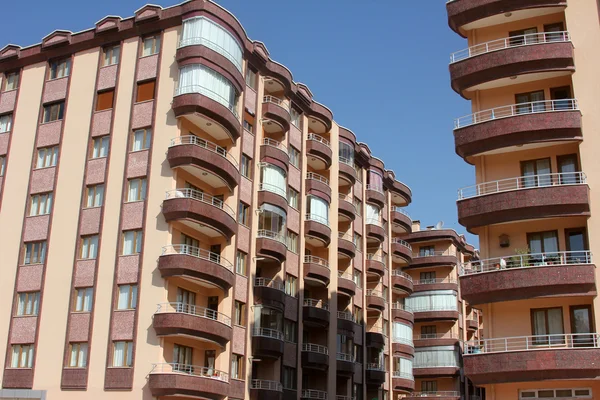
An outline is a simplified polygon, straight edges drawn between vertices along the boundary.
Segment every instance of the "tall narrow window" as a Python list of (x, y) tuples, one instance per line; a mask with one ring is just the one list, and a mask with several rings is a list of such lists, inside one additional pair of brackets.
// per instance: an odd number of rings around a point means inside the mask
[(49, 80), (56, 79), (66, 77), (70, 75), (71, 59), (61, 59), (63, 60), (58, 60), (50, 62), (49, 75)]
[(68, 362), (68, 368), (85, 368), (87, 365), (88, 347), (88, 343), (70, 343), (70, 356)]
[(155, 98), (155, 87), (156, 81), (154, 80), (143, 82), (139, 82), (137, 85), (137, 89), (136, 102), (142, 102), (152, 100)]
[(173, 362), (175, 363), (174, 370), (179, 371), (191, 373), (192, 369), (191, 365), (193, 364), (193, 348), (191, 347), (175, 344), (173, 348)]
[(290, 107), (290, 109), (291, 123), (295, 126), (300, 129), (302, 129), (302, 114), (294, 107)]
[(241, 157), (240, 167), (240, 171), (241, 175), (249, 179), (252, 179), (252, 170), (251, 165), (252, 159), (243, 153)]
[(108, 155), (110, 139), (110, 136), (106, 135), (107, 136), (98, 137), (94, 138), (92, 142), (91, 158), (107, 157)]
[(298, 252), (298, 234), (292, 231), (288, 230), (287, 235), (287, 244), (288, 250), (292, 252), (297, 254)]
[(159, 53), (161, 45), (161, 39), (160, 35), (153, 36), (147, 37), (143, 39), (143, 46), (142, 55), (143, 57), (153, 55)]
[(34, 344), (20, 344), (18, 345), (13, 345), (12, 347), (11, 368), (32, 368), (33, 366)]
[(243, 366), (244, 362), (243, 360), (243, 356), (236, 354), (232, 354), (231, 375), (232, 379), (244, 379), (243, 374)]
[(261, 165), (261, 181), (259, 186), (259, 190), (269, 191), (277, 194), (287, 199), (287, 193), (286, 174), (284, 170), (274, 165), (265, 163)]
[(298, 209), (298, 206), (299, 192), (292, 188), (293, 187), (288, 187), (288, 200), (289, 206), (293, 208)]
[(126, 255), (139, 254), (141, 250), (143, 238), (143, 234), (142, 230), (131, 230), (123, 232), (123, 244), (122, 255)]
[(134, 131), (132, 136), (131, 151), (138, 151), (147, 149), (150, 147), (152, 135), (152, 130), (148, 128), (143, 129), (138, 129)]
[[(557, 231), (546, 231), (544, 232), (528, 233), (527, 236), (528, 243), (531, 254), (532, 254), (529, 261), (533, 263), (542, 263), (546, 257), (552, 257), (552, 254), (547, 254), (550, 253), (554, 253), (558, 252), (558, 238)], [(543, 260), (540, 253), (547, 253), (545, 258)]]
[(435, 255), (435, 246), (431, 245), (432, 246), (421, 246), (419, 249), (419, 256), (422, 257), (431, 256)]
[(128, 202), (138, 201), (142, 201), (146, 199), (147, 179), (145, 178), (135, 178), (133, 179), (129, 179), (128, 184)]
[(30, 211), (29, 215), (32, 216), (45, 215), (50, 214), (52, 206), (53, 193), (46, 193), (33, 195), (31, 197)]
[(285, 389), (294, 390), (298, 389), (297, 388), (297, 372), (296, 368), (295, 368), (284, 366), (283, 369), (283, 375), (282, 384)]
[(329, 204), (324, 200), (318, 197), (314, 196), (308, 196), (308, 202), (307, 213), (309, 219), (323, 224), (325, 225), (329, 225)]
[(14, 90), (18, 88), (19, 74), (18, 72), (14, 72), (10, 73), (6, 73), (5, 76), (5, 84), (4, 91), (9, 91)]
[(80, 259), (94, 259), (97, 257), (98, 247), (98, 235), (92, 235), (90, 236), (84, 236), (81, 238), (81, 242)]
[(296, 297), (297, 295), (297, 278), (289, 274), (286, 274), (285, 285), (285, 293), (290, 296)]
[(545, 99), (545, 95), (543, 90), (533, 92), (517, 94), (515, 96), (515, 101), (517, 104), (516, 112), (519, 114), (526, 114), (534, 112), (542, 112), (546, 110)]
[(293, 343), (297, 343), (297, 324), (293, 321), (288, 319), (284, 319), (284, 337), (285, 341)]
[(114, 47), (109, 47), (104, 49), (103, 60), (103, 66), (106, 66), (116, 64), (119, 62), (120, 54), (120, 46), (112, 46)]
[(93, 290), (92, 286), (87, 288), (77, 288), (75, 289), (73, 305), (73, 311), (78, 312), (91, 312), (92, 308), (93, 296)]
[(246, 85), (255, 90), (257, 89), (257, 76), (256, 72), (251, 69), (253, 68), (247, 67), (246, 72)]
[(31, 242), (25, 243), (25, 251), (23, 264), (27, 265), (28, 264), (35, 264), (44, 263), (45, 259), (46, 251), (46, 241), (42, 241), (38, 242)]
[(289, 149), (288, 149), (290, 164), (297, 168), (300, 168), (300, 154), (298, 150), (292, 146), (289, 146)]
[(133, 341), (117, 341), (113, 343), (113, 352), (112, 367), (132, 367), (133, 349)]
[(85, 202), (87, 208), (95, 207), (99, 207), (103, 205), (104, 189), (104, 184), (99, 184), (97, 185), (91, 185), (86, 188), (86, 204)]
[(243, 225), (248, 226), (249, 222), (249, 209), (250, 209), (248, 205), (242, 202), (239, 203), (238, 214), (238, 222)]
[(101, 111), (113, 108), (114, 104), (114, 98), (115, 90), (113, 89), (103, 91), (97, 93), (96, 106), (96, 111)]
[(558, 306), (557, 308), (537, 309), (531, 309), (532, 332), (534, 336), (538, 336), (534, 340), (534, 344), (538, 345), (557, 344), (564, 342), (564, 337), (561, 336), (564, 332), (562, 308)]
[(65, 101), (57, 103), (46, 105), (44, 107), (43, 119), (42, 121), (43, 123), (54, 122), (52, 121), (62, 120), (64, 116), (64, 111)]
[(125, 284), (127, 285), (119, 285), (118, 290), (119, 290), (117, 306), (117, 310), (122, 310), (135, 309), (137, 305), (137, 289), (138, 289), (137, 285), (131, 285)]
[(239, 301), (235, 301), (235, 308), (234, 323), (237, 325), (241, 326), (245, 326), (245, 304)]
[(39, 300), (40, 292), (24, 292), (24, 293), (18, 293), (17, 316), (34, 316), (38, 314)]
[(247, 255), (244, 251), (238, 250), (236, 256), (236, 273), (245, 276), (247, 272)]
[(522, 178), (522, 185), (527, 188), (531, 187), (548, 186), (552, 184), (551, 167), (550, 158), (543, 158), (545, 159), (530, 160), (521, 162)]
[(6, 157), (4, 156), (0, 156), (0, 177), (4, 176), (5, 172), (6, 164)]
[(12, 127), (12, 114), (6, 114), (1, 116), (0, 117), (0, 133), (5, 133), (10, 131)]
[(37, 157), (36, 168), (45, 168), (49, 167), (56, 166), (59, 153), (59, 146), (50, 147), (42, 148), (38, 149)]

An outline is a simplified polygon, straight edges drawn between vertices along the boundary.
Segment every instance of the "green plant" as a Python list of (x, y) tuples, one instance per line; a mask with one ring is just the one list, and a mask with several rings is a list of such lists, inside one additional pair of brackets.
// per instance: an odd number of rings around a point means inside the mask
[(515, 251), (516, 256), (511, 257), (511, 263), (512, 261), (514, 267), (516, 267), (521, 266), (521, 262), (523, 267), (524, 266), (530, 266), (531, 264), (531, 254), (530, 256), (531, 251), (529, 247), (527, 247), (522, 249), (516, 248)]

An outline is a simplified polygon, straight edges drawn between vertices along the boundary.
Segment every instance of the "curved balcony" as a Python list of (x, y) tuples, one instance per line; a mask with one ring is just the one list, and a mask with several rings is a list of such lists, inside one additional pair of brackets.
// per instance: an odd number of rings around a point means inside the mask
[(329, 181), (327, 178), (319, 174), (311, 172), (307, 172), (305, 184), (306, 186), (306, 193), (311, 195), (315, 195), (321, 198), (327, 202), (327, 203), (331, 203), (331, 189)]
[(520, 1), (502, 0), (449, 0), (446, 4), (449, 25), (452, 30), (466, 38), (466, 31), (476, 29), (517, 21), (526, 18), (531, 18), (548, 14), (556, 13), (564, 9), (567, 5), (567, 0), (524, 0)]
[(272, 133), (282, 133), (287, 132), (290, 128), (290, 123), (291, 119), (288, 105), (282, 100), (273, 96), (267, 95), (263, 97), (262, 110), (263, 121), (262, 122), (263, 129), (267, 132)]
[(330, 269), (328, 261), (319, 257), (311, 256), (304, 256), (304, 276), (311, 280), (316, 281), (323, 285), (327, 286), (330, 281)]
[(366, 185), (366, 191), (365, 193), (367, 202), (373, 203), (383, 208), (387, 202), (385, 192), (381, 186), (373, 185)]
[(341, 375), (346, 377), (350, 377), (354, 375), (354, 364), (355, 360), (353, 354), (342, 353), (338, 352), (336, 355), (336, 361), (337, 369), (336, 371), (338, 376)]
[(281, 383), (276, 381), (261, 380), (257, 379), (252, 379), (250, 383), (250, 400), (283, 400), (283, 387)]
[(394, 238), (391, 243), (392, 252), (396, 262), (409, 263), (411, 262), (413, 257), (412, 252), (412, 247), (409, 243), (404, 240), (398, 238)]
[(451, 290), (458, 291), (458, 282), (453, 278), (447, 277), (449, 278), (440, 278), (424, 279), (418, 280), (414, 282), (414, 291), (417, 292), (421, 291), (440, 290)]
[(386, 300), (383, 296), (382, 292), (378, 290), (372, 289), (366, 289), (366, 300), (367, 308), (371, 309), (375, 309), (380, 311), (384, 311), (386, 304)]
[(171, 140), (167, 154), (167, 159), (171, 168), (181, 168), (216, 188), (226, 186), (231, 190), (239, 184), (240, 178), (239, 165), (233, 156), (224, 148), (208, 141), (193, 135), (179, 136)]
[(260, 161), (269, 163), (288, 171), (289, 167), (289, 156), (288, 149), (281, 143), (272, 139), (268, 138), (263, 138), (260, 148)]
[(303, 343), (301, 350), (302, 351), (301, 356), (302, 367), (305, 368), (315, 369), (324, 371), (329, 369), (329, 355), (328, 348), (325, 346), (315, 344), (307, 343)]
[(284, 284), (281, 281), (260, 278), (255, 278), (254, 285), (254, 296), (261, 301), (261, 304), (275, 307), (283, 310), (285, 306), (285, 299), (286, 297)]
[(258, 230), (257, 235), (256, 250), (258, 255), (275, 259), (279, 262), (283, 262), (286, 260), (287, 252), (286, 238), (284, 236), (277, 232), (266, 230)]
[(331, 229), (329, 226), (329, 221), (325, 218), (321, 216), (316, 214), (310, 213), (306, 214), (305, 227), (305, 235), (309, 236), (313, 240), (307, 239), (311, 244), (316, 245), (321, 245), (325, 247), (329, 246), (331, 239)]
[(329, 325), (330, 318), (330, 314), (328, 304), (326, 301), (320, 300), (315, 299), (305, 298), (303, 304), (303, 317), (304, 323), (311, 326), (322, 327)]
[(193, 278), (207, 282), (227, 290), (232, 287), (235, 281), (234, 269), (232, 264), (218, 254), (199, 248), (187, 245), (170, 245), (162, 248), (162, 253), (158, 261), (158, 267), (162, 278), (175, 277)]
[[(394, 371), (392, 374), (392, 385), (394, 391), (409, 392), (413, 391), (415, 387), (414, 377), (412, 374), (398, 371)], [(411, 397), (409, 394), (405, 398)]]
[(213, 400), (221, 400), (227, 397), (229, 393), (229, 377), (227, 373), (210, 368), (176, 363), (162, 363), (158, 364), (153, 364), (153, 368), (148, 376), (148, 384), (153, 397), (172, 396), (190, 396)]
[(391, 272), (392, 280), (392, 284), (394, 289), (399, 290), (408, 294), (412, 294), (414, 286), (412, 277), (404, 272), (400, 270), (392, 270)]
[(344, 157), (339, 156), (339, 173), (341, 178), (347, 181), (352, 185), (356, 184), (357, 178), (357, 173), (356, 169), (354, 165), (354, 160), (350, 160)]
[(417, 308), (412, 308), (411, 310), (414, 315), (414, 320), (418, 322), (433, 321), (454, 321), (459, 319), (460, 314), (457, 309), (449, 309), (448, 307), (441, 305), (443, 306), (436, 306)]
[(235, 212), (227, 205), (222, 200), (195, 189), (181, 188), (182, 189), (171, 190), (166, 192), (166, 198), (162, 206), (162, 212), (167, 222), (170, 222), (178, 220), (187, 225), (209, 236), (222, 235), (229, 241), (237, 231), (237, 222), (235, 218)]
[(301, 392), (301, 399), (312, 399), (327, 400), (328, 398), (328, 393), (325, 391), (318, 390), (312, 389), (303, 389)]
[(351, 312), (345, 311), (337, 311), (337, 326), (338, 330), (342, 330), (347, 332), (349, 336), (353, 336), (354, 332), (355, 324), (354, 318)]
[(153, 326), (158, 336), (189, 336), (216, 343), (223, 347), (232, 339), (232, 333), (231, 318), (222, 313), (206, 308), (179, 302), (174, 303), (165, 303), (159, 304), (153, 319)]
[(590, 208), (589, 189), (586, 176), (583, 172), (568, 172), (519, 177), (484, 183), (459, 190), (459, 199), (457, 203), (459, 218), (459, 222), (470, 230), (487, 225), (542, 218), (561, 217), (590, 216)]
[(267, 358), (278, 358), (283, 355), (284, 345), (284, 336), (283, 332), (267, 328), (262, 328), (254, 328), (252, 332), (252, 355)]
[[(414, 400), (426, 398), (434, 398), (437, 400), (460, 400), (461, 396), (460, 392), (456, 391), (435, 391), (433, 392), (413, 392), (405, 397), (405, 399), (410, 400)], [(471, 399), (475, 400), (475, 396), (470, 396)]]
[(471, 91), (506, 85), (545, 79), (563, 74), (569, 74), (575, 71), (573, 48), (568, 32), (543, 32), (505, 38), (475, 45), (452, 54), (450, 68), (451, 84), (453, 89), (460, 94), (467, 90)]
[(351, 274), (338, 271), (338, 288), (339, 294), (345, 294), (351, 297), (356, 294), (356, 284)]
[(600, 366), (597, 361), (600, 356), (600, 338), (598, 333), (587, 333), (583, 334), (567, 334), (495, 338), (469, 342), (465, 343), (463, 362), (465, 375), (477, 385), (507, 383), (512, 382), (583, 379), (596, 379), (600, 374)]
[(383, 257), (379, 255), (375, 254), (366, 254), (366, 266), (367, 272), (377, 274), (383, 276), (385, 272), (385, 261)]
[(413, 255), (412, 263), (404, 268), (408, 269), (429, 267), (452, 266), (457, 265), (458, 261), (457, 255), (450, 251), (446, 250), (447, 251), (431, 251), (423, 254)]
[(392, 337), (392, 350), (394, 355), (402, 353), (409, 356), (413, 356), (415, 351), (414, 348), (414, 344), (412, 340), (396, 337)]
[(357, 251), (356, 246), (353, 241), (353, 237), (347, 233), (339, 232), (338, 235), (338, 254), (351, 258), (355, 257)]
[(514, 146), (570, 141), (575, 142), (582, 142), (582, 119), (577, 100), (573, 99), (547, 100), (509, 105), (481, 111), (456, 119), (454, 129), (455, 147), (456, 153), (467, 161), (469, 157), (492, 151), (502, 151), (507, 152), (514, 151)]
[(392, 232), (400, 234), (405, 233), (412, 233), (412, 219), (404, 209), (400, 207), (392, 207), (390, 211), (390, 215), (392, 223)]
[(263, 183), (259, 183), (258, 190), (258, 199), (257, 199), (259, 208), (262, 204), (267, 203), (276, 206), (284, 210), (288, 210), (288, 202), (287, 198), (283, 195), (283, 191), (279, 188), (274, 185), (267, 184)]
[(367, 385), (374, 385), (378, 386), (383, 384), (386, 379), (386, 373), (384, 365), (373, 363), (367, 363), (365, 367), (365, 372), (366, 381)]
[(385, 337), (383, 331), (381, 327), (373, 326), (366, 333), (365, 340), (366, 338), (366, 346), (372, 348), (383, 349), (385, 346)]
[(306, 141), (307, 163), (313, 168), (318, 170), (327, 169), (332, 165), (332, 152), (330, 142), (321, 136), (314, 133), (309, 133)]
[(366, 224), (365, 228), (366, 234), (368, 239), (372, 239), (382, 243), (387, 235), (386, 230), (386, 224), (378, 219), (376, 218), (367, 218), (365, 222)]
[(453, 346), (461, 342), (457, 335), (452, 332), (446, 332), (448, 333), (431, 334), (427, 334), (415, 335), (413, 338), (414, 346), (418, 348), (422, 347), (443, 346)]
[(356, 208), (353, 203), (351, 196), (339, 193), (338, 210), (339, 220), (350, 221), (354, 221), (356, 217), (357, 212)]
[(400, 207), (408, 206), (412, 200), (412, 191), (408, 186), (401, 182), (390, 177), (387, 186), (391, 195), (391, 202), (393, 206)]
[(229, 137), (234, 143), (240, 136), (241, 126), (238, 114), (234, 104), (230, 104), (228, 99), (224, 99), (218, 94), (200, 85), (191, 85), (177, 88), (172, 104), (172, 108), (176, 117), (184, 117), (197, 126), (207, 129), (216, 139), (220, 140)]
[(413, 324), (415, 319), (412, 311), (408, 309), (401, 303), (393, 302), (392, 304), (391, 302), (392, 317), (394, 321), (403, 322), (410, 323), (408, 324)]
[(563, 251), (548, 253), (524, 254), (481, 260), (460, 266), (461, 296), (471, 305), (552, 296), (587, 296), (596, 294), (595, 273), (595, 268), (590, 251)]

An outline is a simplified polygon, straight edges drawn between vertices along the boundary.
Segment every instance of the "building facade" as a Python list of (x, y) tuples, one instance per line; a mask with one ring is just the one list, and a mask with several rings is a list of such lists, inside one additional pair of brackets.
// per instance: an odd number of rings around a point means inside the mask
[(599, 396), (600, 352), (596, 329), (598, 325), (596, 275), (592, 253), (599, 251), (595, 239), (599, 223), (591, 212), (598, 160), (595, 128), (599, 122), (597, 93), (600, 88), (597, 72), (600, 38), (598, 2), (592, 0), (492, 1), (452, 0), (446, 4), (450, 28), (468, 40), (468, 48), (451, 55), (450, 72), (452, 89), (472, 103), (472, 114), (455, 119), (454, 135), (457, 154), (475, 167), (475, 185), (458, 190), (458, 221), (480, 238), (480, 261), (460, 265), (460, 285), (463, 298), (485, 312), (483, 339), (467, 342), (464, 347), (464, 374), (478, 387), (475, 393), (488, 399), (595, 398)]

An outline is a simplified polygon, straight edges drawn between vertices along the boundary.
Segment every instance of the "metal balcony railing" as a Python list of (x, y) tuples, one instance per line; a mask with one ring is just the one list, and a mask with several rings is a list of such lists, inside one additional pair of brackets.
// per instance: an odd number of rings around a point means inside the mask
[(328, 269), (330, 268), (329, 263), (328, 261), (322, 258), (314, 256), (308, 255), (307, 254), (304, 258), (304, 263), (307, 263), (316, 264), (323, 267)]
[(211, 309), (181, 302), (173, 302), (169, 303), (162, 303), (158, 304), (156, 314), (169, 313), (178, 313), (192, 315), (202, 318), (205, 318), (220, 322), (228, 326), (231, 326), (231, 318), (224, 314)]
[(250, 389), (268, 390), (281, 392), (283, 391), (283, 387), (281, 383), (276, 381), (264, 380), (256, 379), (252, 379), (250, 385)]
[(369, 184), (367, 185), (366, 186), (366, 190), (369, 190), (384, 194), (384, 191), (383, 186), (379, 185), (375, 185)]
[(285, 236), (277, 232), (268, 230), (260, 229), (259, 229), (257, 233), (257, 238), (266, 238), (274, 240), (282, 243), (287, 246), (287, 241)]
[(280, 150), (286, 154), (288, 154), (288, 149), (281, 143), (272, 139), (268, 138), (264, 138), (261, 144), (261, 145), (266, 146), (268, 146), (276, 148)]
[(581, 348), (596, 348), (600, 347), (600, 333), (579, 333), (577, 334), (554, 334), (500, 338), (485, 339), (466, 342), (464, 348), (464, 354), (474, 354), (497, 353), (519, 351), (558, 350)]
[(322, 300), (306, 298), (305, 297), (303, 304), (304, 306), (309, 307), (319, 308), (325, 310), (329, 310), (327, 301)]
[(392, 243), (396, 243), (399, 244), (404, 247), (412, 251), (412, 246), (407, 242), (406, 241), (399, 238), (393, 238), (392, 241)]
[(263, 337), (270, 338), (282, 341), (284, 340), (284, 333), (280, 331), (268, 328), (256, 327), (252, 330), (252, 335), (255, 337)]
[(257, 287), (267, 287), (284, 292), (285, 290), (285, 286), (283, 282), (277, 280), (259, 277), (260, 278), (255, 278), (254, 286)]
[[(461, 396), (460, 392), (456, 391), (426, 391), (421, 392), (414, 392), (410, 394), (410, 397), (459, 397)], [(471, 399), (473, 399), (473, 396), (471, 396)]]
[(318, 390), (310, 389), (303, 389), (301, 392), (301, 398), (304, 399), (312, 399), (327, 400), (327, 392)]
[(308, 343), (303, 343), (302, 346), (302, 351), (305, 352), (310, 352), (322, 354), (327, 355), (329, 354), (328, 349), (326, 346)]
[(307, 221), (313, 221), (324, 225), (329, 227), (329, 221), (327, 217), (312, 213), (306, 213), (305, 217)]
[(413, 283), (416, 285), (437, 284), (445, 284), (443, 283), (455, 284), (458, 282), (453, 278), (447, 277), (449, 278), (439, 278), (423, 279), (417, 280)]
[(199, 201), (209, 205), (213, 206), (222, 210), (235, 219), (235, 213), (232, 208), (225, 204), (222, 200), (218, 198), (195, 189), (187, 188), (178, 189), (166, 191), (166, 200), (178, 198), (187, 198)]
[(152, 365), (153, 367), (150, 374), (181, 374), (194, 376), (202, 378), (212, 379), (229, 382), (229, 375), (225, 372), (214, 369), (215, 368), (197, 366), (193, 365), (178, 363), (157, 363)]
[(265, 95), (263, 98), (263, 103), (271, 103), (276, 105), (280, 107), (289, 112), (289, 105), (283, 100), (273, 96), (269, 95)]
[(198, 146), (219, 155), (224, 158), (225, 158), (230, 162), (239, 170), (239, 166), (237, 160), (224, 148), (216, 144), (204, 139), (194, 135), (186, 135), (184, 136), (179, 136), (171, 139), (169, 147), (173, 147), (181, 145), (193, 145)]
[(210, 251), (193, 246), (185, 244), (176, 244), (172, 245), (162, 246), (162, 255), (171, 255), (180, 254), (192, 256), (198, 258), (216, 263), (233, 272), (233, 264), (224, 258), (219, 254), (211, 252)]
[(353, 354), (337, 352), (336, 355), (336, 360), (344, 361), (349, 362), (354, 362), (354, 358)]
[(402, 277), (410, 281), (411, 282), (413, 282), (413, 278), (408, 274), (400, 270), (392, 270), (391, 273), (392, 276), (397, 276)]
[(307, 139), (307, 140), (316, 141), (321, 143), (328, 147), (330, 147), (330, 142), (326, 139), (319, 135), (314, 133), (309, 133)]
[[(412, 373), (397, 371), (393, 371), (392, 376), (394, 378), (399, 378), (414, 381), (414, 377)], [(413, 397), (410, 395), (408, 395), (408, 397)]]

